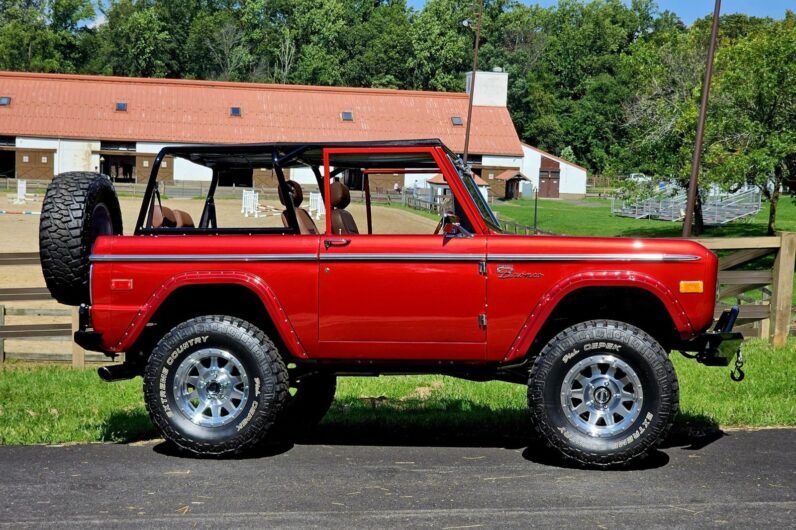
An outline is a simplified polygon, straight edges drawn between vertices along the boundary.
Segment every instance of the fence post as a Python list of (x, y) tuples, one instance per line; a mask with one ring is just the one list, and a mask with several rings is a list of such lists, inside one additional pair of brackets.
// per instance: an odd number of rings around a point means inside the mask
[[(72, 342), (72, 368), (85, 368), (85, 350), (74, 342), (74, 339)], [(72, 334), (79, 329), (79, 317), (78, 308), (73, 308), (72, 313)]]
[(780, 232), (781, 245), (774, 264), (772, 297), (770, 306), (772, 327), (771, 344), (776, 347), (786, 346), (790, 330), (793, 289), (794, 268), (796, 264), (796, 233)]
[[(5, 363), (5, 343), (4, 345), (5, 339), (0, 337), (0, 364)], [(5, 306), (0, 305), (0, 328), (4, 326), (5, 322), (4, 323), (5, 315)]]

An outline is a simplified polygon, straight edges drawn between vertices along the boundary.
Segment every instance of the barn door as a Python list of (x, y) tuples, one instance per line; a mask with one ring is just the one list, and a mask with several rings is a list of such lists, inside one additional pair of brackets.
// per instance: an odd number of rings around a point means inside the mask
[(540, 171), (539, 196), (543, 198), (559, 198), (560, 176), (560, 171)]

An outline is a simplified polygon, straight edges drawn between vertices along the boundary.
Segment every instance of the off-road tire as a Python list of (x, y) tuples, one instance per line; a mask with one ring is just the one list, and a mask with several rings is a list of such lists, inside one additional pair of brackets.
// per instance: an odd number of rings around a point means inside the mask
[[(640, 329), (626, 323), (610, 320), (594, 320), (577, 324), (562, 331), (549, 342), (535, 360), (529, 375), (528, 398), (531, 420), (538, 436), (551, 448), (558, 451), (570, 460), (587, 467), (621, 467), (646, 456), (664, 439), (670, 428), (679, 406), (679, 390), (677, 378), (669, 357), (657, 341)], [(572, 394), (566, 394), (565, 378), (572, 372), (573, 377), (584, 376), (576, 368), (582, 360), (583, 366), (596, 365), (593, 374), (606, 368), (596, 361), (607, 358), (616, 360), (613, 366), (622, 363), (635, 373), (644, 394), (636, 416), (629, 415), (628, 426), (619, 432), (598, 437), (585, 432), (575, 424), (577, 412), (567, 412), (567, 403), (578, 404), (577, 398), (570, 402)], [(590, 403), (597, 405), (597, 395), (595, 389)], [(636, 385), (631, 384), (627, 388), (633, 391)], [(590, 412), (579, 418), (590, 418)], [(623, 375), (621, 369), (616, 374)]]
[(46, 284), (51, 294), (58, 302), (68, 305), (78, 305), (89, 302), (89, 283), (90, 257), (93, 244), (99, 235), (122, 235), (122, 217), (118, 199), (109, 177), (97, 173), (83, 172), (70, 172), (56, 175), (48, 187), (42, 206), (39, 231), (40, 255), (42, 269)]
[[(288, 371), (274, 343), (258, 328), (246, 321), (228, 316), (213, 315), (194, 318), (178, 325), (166, 334), (157, 344), (147, 364), (144, 376), (144, 392), (146, 407), (153, 423), (163, 437), (185, 450), (198, 455), (220, 455), (240, 452), (254, 447), (273, 431), (275, 423), (288, 396)], [(202, 426), (191, 420), (181, 409), (175, 395), (182, 364), (189, 365), (191, 356), (202, 355), (208, 351), (222, 351), (231, 355), (242, 368), (248, 382), (248, 391), (240, 402), (240, 410), (229, 423), (221, 426)]]
[(287, 435), (296, 437), (304, 435), (313, 429), (323, 418), (333, 403), (336, 390), (336, 378), (333, 374), (317, 373), (300, 377), (290, 384), (291, 389), (295, 387), (295, 393), (289, 396), (278, 421), (280, 431)]

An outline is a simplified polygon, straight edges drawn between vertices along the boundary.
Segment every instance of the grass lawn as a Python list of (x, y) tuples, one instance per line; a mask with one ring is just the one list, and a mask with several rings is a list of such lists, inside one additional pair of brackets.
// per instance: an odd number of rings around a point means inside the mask
[[(374, 378), (341, 378), (335, 403), (316, 435), (316, 442), (444, 444), (523, 444), (527, 439), (528, 428), (524, 386), (499, 382), (479, 383), (438, 376), (401, 376)], [(102, 382), (92, 370), (74, 370), (68, 367), (11, 365), (0, 369), (0, 444), (12, 444), (117, 441), (125, 442), (153, 437), (154, 433), (144, 408), (140, 378), (111, 384)], [(717, 427), (796, 425), (796, 339), (786, 349), (774, 350), (761, 340), (747, 343), (747, 379), (739, 384), (729, 380), (728, 369), (704, 367), (677, 354), (673, 355), (681, 387), (681, 413), (678, 418), (678, 430), (710, 431)]]
[[(588, 198), (580, 201), (551, 200), (539, 199), (537, 225), (539, 229), (557, 234), (593, 236), (635, 236), (658, 237), (680, 237), (682, 230), (682, 223), (644, 219), (640, 220), (611, 216), (611, 201), (607, 199)], [(732, 223), (720, 227), (708, 228), (703, 237), (742, 237), (766, 235), (768, 214), (768, 204), (763, 202), (763, 207), (756, 217), (748, 221)], [(497, 202), (492, 206), (502, 220), (512, 221), (529, 226), (533, 226), (534, 212), (534, 200), (518, 200), (503, 203)], [(790, 197), (783, 197), (778, 204), (777, 230), (796, 232), (796, 203)]]

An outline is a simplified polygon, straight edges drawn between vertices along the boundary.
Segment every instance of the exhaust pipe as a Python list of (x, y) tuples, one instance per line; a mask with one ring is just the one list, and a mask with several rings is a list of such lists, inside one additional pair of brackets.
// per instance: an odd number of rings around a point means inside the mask
[(138, 371), (126, 363), (119, 364), (100, 367), (98, 370), (98, 374), (101, 379), (107, 382), (113, 382), (115, 381), (131, 379), (138, 375)]

